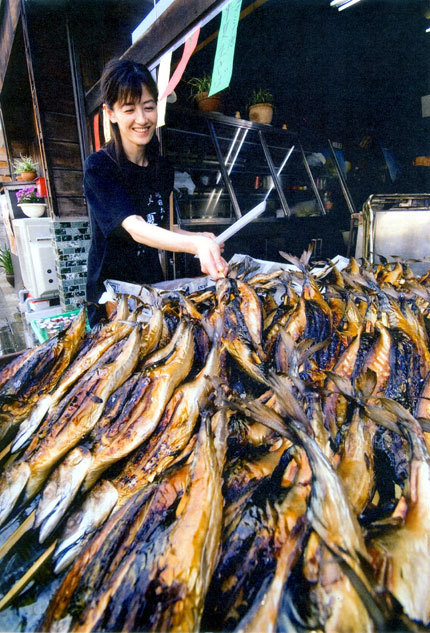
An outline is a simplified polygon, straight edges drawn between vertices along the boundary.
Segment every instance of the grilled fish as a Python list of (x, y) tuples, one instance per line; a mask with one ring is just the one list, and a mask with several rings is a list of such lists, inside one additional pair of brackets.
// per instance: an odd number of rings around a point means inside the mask
[(85, 333), (86, 323), (86, 311), (82, 309), (71, 323), (69, 327), (39, 346), (20, 368), (3, 386), (0, 391), (0, 439), (17, 426), (31, 411), (37, 403), (39, 399), (54, 388), (63, 372), (67, 368), (80, 347)]
[[(33, 451), (31, 444), (18, 463), (25, 462), (29, 468), (29, 476), (26, 485), (26, 500), (31, 499), (40, 489), (56, 462), (80, 441), (96, 424), (110, 395), (128, 376), (132, 372), (138, 361), (141, 333), (138, 325), (131, 334), (117, 360), (101, 368), (89, 378), (85, 385), (87, 389), (82, 389), (70, 403), (55, 427), (37, 445)], [(16, 503), (17, 497), (15, 493), (14, 497), (8, 495), (8, 500), (0, 496), (0, 506), (9, 506), (10, 512)], [(13, 476), (6, 469), (2, 478)]]
[(85, 349), (85, 353), (77, 356), (74, 363), (67, 368), (55, 390), (41, 399), (29, 417), (21, 423), (17, 436), (14, 441), (11, 452), (15, 452), (22, 448), (39, 426), (47, 412), (58, 404), (68, 391), (77, 381), (82, 376), (93, 367), (105, 351), (115, 343), (129, 335), (133, 327), (132, 323), (137, 315), (132, 316), (129, 323), (122, 322), (124, 310), (120, 309), (118, 313), (118, 318), (108, 322), (101, 327), (97, 336), (91, 341), (91, 345)]

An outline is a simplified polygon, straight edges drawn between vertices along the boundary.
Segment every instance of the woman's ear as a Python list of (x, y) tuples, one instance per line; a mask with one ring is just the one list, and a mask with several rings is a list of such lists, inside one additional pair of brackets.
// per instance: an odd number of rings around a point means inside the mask
[(117, 123), (117, 120), (114, 111), (109, 108), (107, 104), (103, 104), (103, 109), (108, 118), (111, 123)]

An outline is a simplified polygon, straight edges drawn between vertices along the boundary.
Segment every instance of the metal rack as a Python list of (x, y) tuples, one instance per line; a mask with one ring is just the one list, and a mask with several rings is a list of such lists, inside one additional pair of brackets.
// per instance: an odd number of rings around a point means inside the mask
[(411, 267), (417, 274), (424, 273), (430, 266), (425, 261), (419, 262), (415, 260), (424, 260), (429, 255), (430, 227), (430, 193), (416, 194), (409, 194), (377, 194), (370, 196), (363, 206), (362, 215), (362, 227), (359, 231), (357, 242), (356, 257), (362, 257), (373, 264), (380, 262), (382, 257), (388, 259), (397, 258), (411, 260)]
[[(308, 157), (316, 151), (304, 148), (297, 134), (290, 131), (218, 113), (203, 113), (173, 106), (168, 112), (166, 126), (163, 130), (162, 143), (163, 152), (170, 158), (176, 168), (191, 172), (197, 178), (202, 171), (212, 172), (211, 184), (214, 191), (207, 192), (211, 202), (227, 198), (231, 208), (231, 221), (240, 217), (263, 198), (271, 182), (273, 190), (271, 197), (282, 217), (290, 217), (293, 213), (291, 209), (300, 190), (306, 191), (306, 197), (314, 200), (314, 214), (324, 216), (326, 211), (322, 198), (322, 192)], [(343, 193), (349, 210), (353, 213), (355, 209), (343, 174), (331, 142), (327, 139), (326, 144), (330, 151), (339, 187)], [(198, 211), (190, 219), (203, 220), (206, 216)], [(246, 175), (251, 176), (247, 183), (248, 191), (244, 193), (244, 181)], [(251, 191), (252, 185), (259, 178), (261, 183)], [(213, 213), (208, 216), (214, 218), (226, 216)], [(294, 190), (296, 183), (302, 185)], [(193, 193), (196, 202), (199, 196)]]

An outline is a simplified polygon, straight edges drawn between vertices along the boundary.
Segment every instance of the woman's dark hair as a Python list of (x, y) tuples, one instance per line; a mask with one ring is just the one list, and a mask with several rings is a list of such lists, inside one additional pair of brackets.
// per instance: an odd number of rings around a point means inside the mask
[[(142, 85), (145, 85), (157, 103), (158, 97), (158, 91), (157, 86), (149, 70), (142, 64), (126, 59), (112, 59), (105, 66), (101, 79), (101, 94), (103, 102), (112, 110), (115, 103), (118, 102), (121, 104), (140, 101), (142, 94)], [(124, 151), (122, 145), (118, 124), (110, 122), (113, 140), (108, 144), (108, 150), (115, 155), (113, 156), (120, 163), (124, 158)], [(147, 147), (147, 154), (148, 160), (157, 159), (159, 151), (159, 145), (156, 136), (154, 135)]]

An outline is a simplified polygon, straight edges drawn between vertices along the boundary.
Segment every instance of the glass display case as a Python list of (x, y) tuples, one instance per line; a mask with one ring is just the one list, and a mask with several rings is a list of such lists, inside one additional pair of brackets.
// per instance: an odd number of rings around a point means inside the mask
[(266, 199), (266, 212), (226, 242), (226, 257), (239, 252), (266, 259), (279, 260), (279, 249), (298, 255), (313, 242), (316, 257), (326, 257), (338, 254), (339, 248), (332, 235), (333, 230), (342, 235), (337, 222), (333, 228), (332, 209), (336, 195), (348, 217), (354, 210), (336, 152), (329, 140), (323, 148), (304, 148), (297, 134), (291, 131), (216, 113), (203, 113), (171, 106), (167, 111), (162, 137), (162, 151), (174, 166), (176, 222), (183, 228), (194, 230), (209, 230), (218, 234), (230, 224)]

